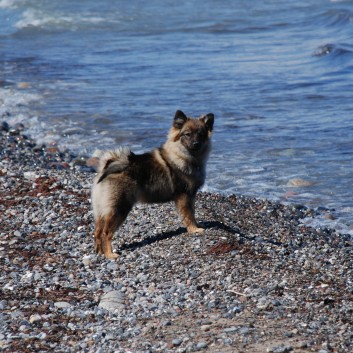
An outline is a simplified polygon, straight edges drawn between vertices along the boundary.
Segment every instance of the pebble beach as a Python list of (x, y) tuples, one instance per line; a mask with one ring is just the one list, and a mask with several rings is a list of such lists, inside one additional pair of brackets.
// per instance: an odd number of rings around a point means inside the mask
[(199, 193), (196, 204), (196, 217), (207, 228), (204, 235), (187, 235), (173, 204), (136, 205), (113, 241), (114, 250), (121, 256), (115, 261), (108, 260), (94, 253), (93, 218), (90, 203), (90, 187), (95, 174), (92, 159), (59, 150), (55, 145), (39, 145), (27, 135), (23, 125), (10, 126), (3, 120), (0, 128), (0, 352), (87, 352), (91, 353), (130, 352), (270, 352), (277, 353), (288, 352), (347, 353), (353, 351), (353, 244), (351, 237), (329, 229), (313, 229), (302, 224), (303, 217), (315, 217), (314, 211), (302, 205), (287, 205), (235, 195), (226, 197), (219, 194)]

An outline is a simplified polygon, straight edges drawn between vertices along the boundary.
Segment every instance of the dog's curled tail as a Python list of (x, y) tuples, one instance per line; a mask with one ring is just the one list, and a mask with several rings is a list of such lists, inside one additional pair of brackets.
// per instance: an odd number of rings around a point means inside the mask
[(129, 159), (133, 154), (129, 148), (125, 147), (120, 147), (115, 150), (110, 150), (102, 152), (99, 158), (99, 164), (98, 171), (100, 175), (99, 180), (98, 178), (97, 184), (103, 181), (106, 177), (110, 175), (110, 174), (123, 172), (127, 168), (129, 164)]

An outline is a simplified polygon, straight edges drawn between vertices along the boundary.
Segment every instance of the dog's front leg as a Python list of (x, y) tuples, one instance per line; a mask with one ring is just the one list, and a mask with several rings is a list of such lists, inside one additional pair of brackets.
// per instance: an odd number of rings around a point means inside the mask
[(204, 232), (204, 229), (198, 226), (195, 217), (195, 210), (194, 205), (195, 199), (194, 197), (187, 194), (181, 194), (176, 200), (176, 205), (181, 215), (183, 222), (186, 227), (188, 232), (191, 233), (200, 233)]

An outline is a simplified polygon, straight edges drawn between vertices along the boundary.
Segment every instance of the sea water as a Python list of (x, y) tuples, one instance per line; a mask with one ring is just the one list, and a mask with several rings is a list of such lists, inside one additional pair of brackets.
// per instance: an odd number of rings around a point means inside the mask
[[(353, 235), (353, 161), (353, 1), (305, 0), (290, 1), (278, 0), (261, 1), (235, 0), (158, 0), (102, 1), (0, 0), (0, 119), (11, 123), (22, 122), (38, 141), (46, 143), (57, 142), (61, 148), (69, 148), (80, 154), (91, 154), (94, 150), (114, 147), (119, 144), (132, 146), (134, 152), (141, 152), (162, 144), (176, 110), (181, 109), (190, 117), (212, 112), (216, 115), (212, 151), (205, 190), (228, 194), (232, 193), (271, 199), (294, 204), (303, 204), (323, 211), (319, 223), (311, 222), (313, 226), (329, 226)], [(325, 220), (325, 213), (330, 213), (334, 219)]]

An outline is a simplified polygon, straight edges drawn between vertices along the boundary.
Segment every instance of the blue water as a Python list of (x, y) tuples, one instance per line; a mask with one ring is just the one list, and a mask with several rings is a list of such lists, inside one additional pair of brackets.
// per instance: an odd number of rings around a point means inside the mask
[(63, 148), (69, 147), (79, 153), (89, 153), (118, 144), (131, 145), (136, 152), (151, 148), (162, 143), (175, 111), (179, 109), (192, 116), (212, 112), (216, 115), (213, 152), (209, 162), (206, 190), (248, 195), (291, 203), (302, 203), (314, 208), (323, 207), (330, 209), (336, 220), (326, 221), (324, 211), (317, 225), (334, 227), (341, 231), (353, 234), (353, 162), (353, 1), (306, 0), (290, 1), (200, 0), (103, 1), (0, 0), (0, 114), (11, 113), (2, 119), (12, 122), (22, 121), (39, 141), (56, 142)]

